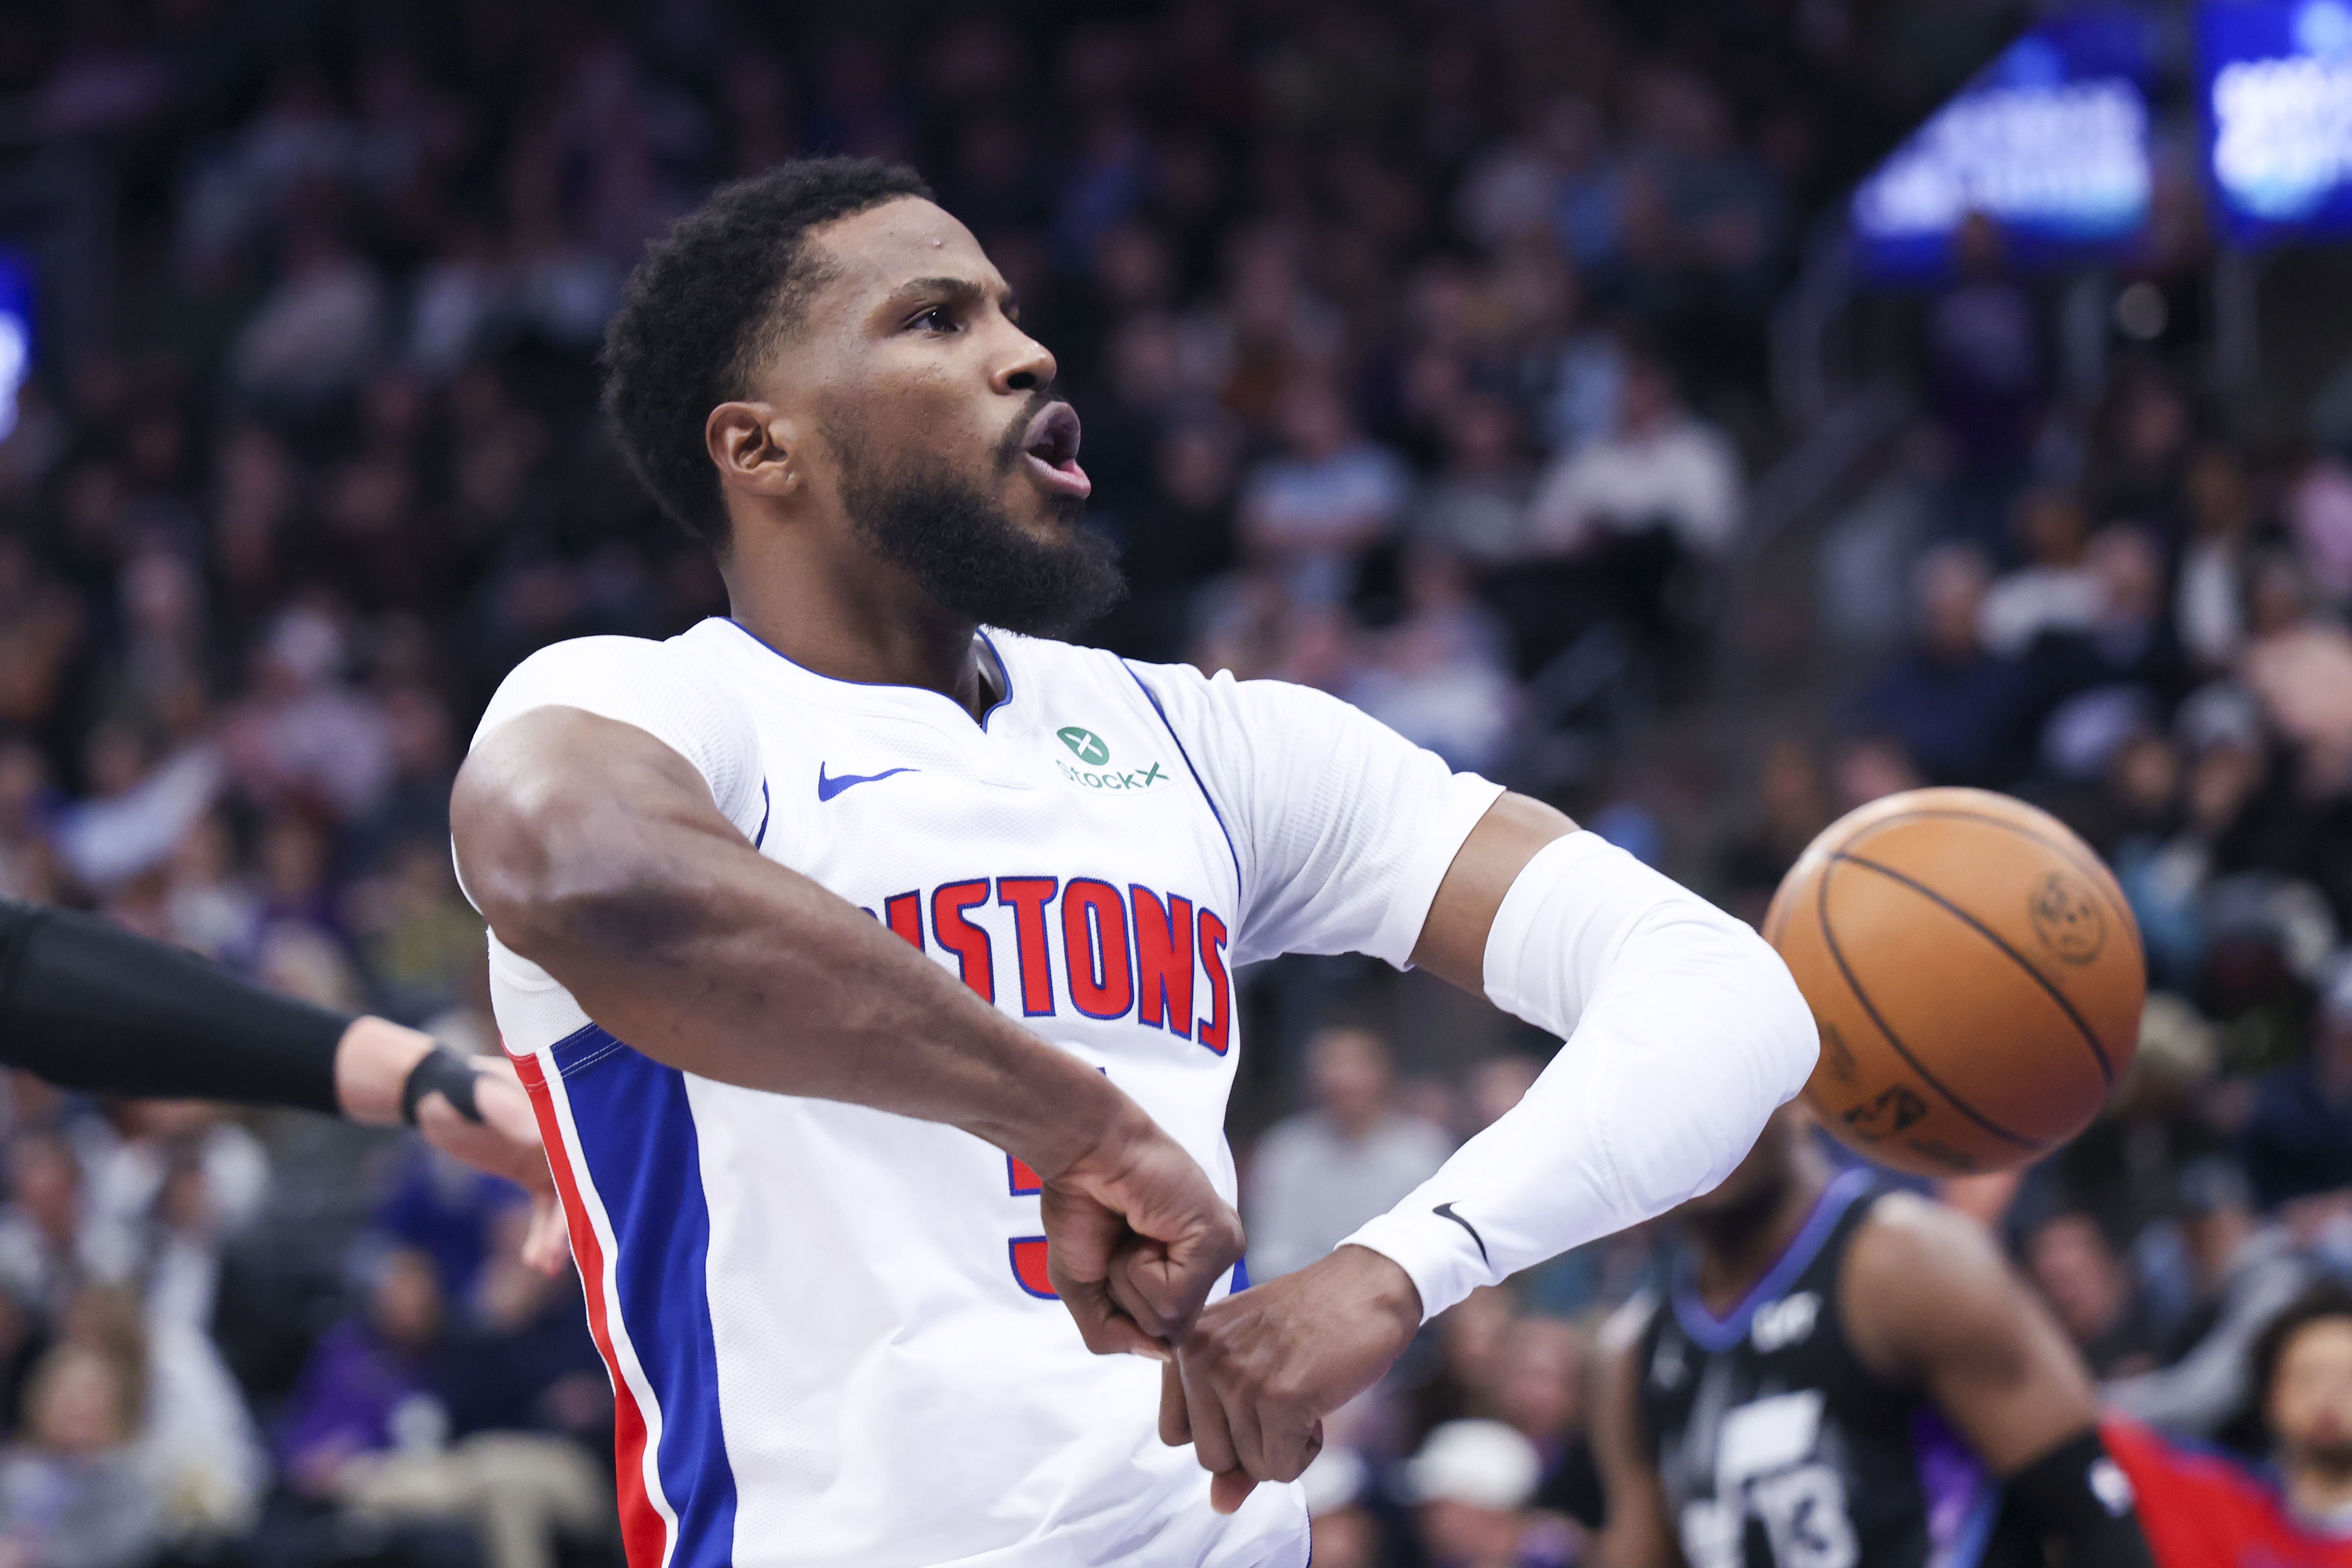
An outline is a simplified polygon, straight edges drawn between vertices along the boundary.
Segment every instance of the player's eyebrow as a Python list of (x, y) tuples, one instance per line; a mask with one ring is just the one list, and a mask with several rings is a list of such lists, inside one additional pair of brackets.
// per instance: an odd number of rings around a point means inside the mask
[[(889, 300), (894, 306), (901, 302), (911, 304), (921, 299), (941, 299), (961, 308), (969, 308), (986, 301), (991, 292), (982, 283), (969, 278), (942, 276), (911, 279), (894, 291)], [(1017, 320), (1019, 310), (1018, 300), (1008, 287), (998, 297), (1000, 308), (1008, 318)]]

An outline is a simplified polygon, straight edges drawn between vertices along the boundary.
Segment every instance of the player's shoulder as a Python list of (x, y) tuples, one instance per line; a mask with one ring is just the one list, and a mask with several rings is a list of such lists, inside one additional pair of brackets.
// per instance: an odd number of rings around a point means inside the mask
[(1121, 660), (1124, 667), (1171, 719), (1180, 715), (1196, 721), (1294, 735), (1303, 726), (1342, 721), (1359, 712), (1340, 699), (1315, 688), (1275, 679), (1238, 679), (1228, 668), (1208, 673), (1191, 664)]
[(1853, 1232), (1840, 1268), (1839, 1293), (1850, 1317), (1904, 1324), (1909, 1338), (1923, 1325), (1941, 1330), (1928, 1338), (1967, 1337), (1971, 1326), (2003, 1316), (2018, 1284), (1997, 1240), (1982, 1223), (1929, 1197), (1900, 1189), (1878, 1194)]
[(1923, 1194), (1891, 1187), (1863, 1199), (1867, 1206), (1855, 1226), (1848, 1251), (1849, 1268), (1859, 1266), (1876, 1271), (1898, 1274), (1953, 1268), (1973, 1268), (2000, 1263), (2000, 1250), (1991, 1235), (1979, 1221)]
[(537, 707), (570, 706), (641, 724), (647, 714), (679, 707), (705, 713), (730, 710), (723, 672), (697, 628), (668, 640), (604, 634), (567, 639), (540, 647), (515, 665), (499, 685), (476, 731), (476, 743), (507, 721)]
[(707, 622), (676, 637), (661, 639), (615, 634), (601, 634), (565, 639), (543, 646), (527, 656), (508, 673), (507, 684), (552, 672), (630, 670), (649, 672), (692, 671), (703, 664), (700, 633)]

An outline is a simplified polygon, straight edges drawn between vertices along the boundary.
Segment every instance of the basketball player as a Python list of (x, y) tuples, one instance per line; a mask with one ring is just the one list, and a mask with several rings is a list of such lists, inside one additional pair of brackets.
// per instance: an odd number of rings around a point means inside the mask
[(1721, 1186), (1676, 1211), (1685, 1243), (1666, 1300), (1631, 1306), (1612, 1326), (1594, 1406), (1593, 1443), (1608, 1493), (1600, 1561), (1607, 1568), (1968, 1568), (2063, 1563), (2070, 1568), (2145, 1568), (2150, 1562), (2126, 1480), (2103, 1447), (2090, 1378), (2056, 1323), (2021, 1283), (1979, 1223), (1913, 1194), (1885, 1191), (1861, 1168), (1833, 1177), (1804, 1109), (1792, 1104), (1773, 1117), (1750, 1154)]
[(486, 712), (452, 802), (459, 868), (488, 923), (499, 1022), (541, 1114), (615, 1394), (623, 1529), (632, 1567), (1304, 1563), (1307, 1521), (1293, 1479), (1312, 1454), (1318, 1409), (1289, 1405), (1274, 1424), (1198, 1399), (1192, 1457), (1157, 1438), (1160, 1370), (1241, 1254), (1223, 1118), (1238, 1048), (1234, 968), (1280, 952), (1355, 951), (1431, 968), (1574, 1040), (1519, 1107), (1449, 1163), (1444, 1200), (1417, 1194), (1339, 1248), (1350, 1267), (1319, 1273), (1326, 1312), (1377, 1327), (1389, 1354), (1475, 1286), (1672, 1205), (1722, 1177), (1811, 1068), (1815, 1030), (1784, 968), (1756, 935), (1544, 806), (1463, 774), (1318, 691), (1134, 663), (1050, 637), (1098, 614), (1121, 587), (1109, 549), (1080, 527), (1079, 426), (997, 268), (910, 172), (865, 161), (794, 162), (723, 191), (647, 252), (607, 337), (605, 403), (620, 446), (663, 509), (714, 548), (733, 610), (667, 642), (589, 637), (540, 651), (511, 672)]
[(185, 951), (141, 937), (86, 914), (0, 899), (0, 1061), (66, 1088), (136, 1098), (203, 1099), (312, 1110), (373, 1125), (409, 1121), (443, 1152), (534, 1193), (538, 1205), (525, 1247), (525, 1260), (545, 1269), (561, 1268), (564, 1238), (534, 1120), (509, 1067), (471, 1063), (421, 1033), (374, 1016), (355, 1017), (271, 994)]

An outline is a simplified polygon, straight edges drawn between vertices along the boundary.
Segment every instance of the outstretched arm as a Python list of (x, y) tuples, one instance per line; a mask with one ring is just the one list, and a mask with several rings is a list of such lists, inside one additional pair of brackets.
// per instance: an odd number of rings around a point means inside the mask
[(1044, 1176), (1049, 1269), (1092, 1349), (1151, 1351), (1183, 1326), (1241, 1251), (1240, 1224), (1189, 1155), (1104, 1076), (1021, 1027), (838, 896), (761, 854), (718, 808), (704, 773), (649, 731), (569, 706), (536, 706), (479, 740), (456, 784), (451, 816), (463, 879), (502, 943), (552, 974), (601, 1026), (650, 1057), (702, 1077), (774, 1092), (845, 1101), (959, 1127), (1019, 1157)]
[(427, 1036), (381, 1018), (353, 1016), (273, 994), (192, 952), (142, 937), (88, 914), (0, 900), (0, 1059), (65, 1087), (135, 1098), (199, 1099), (306, 1109), (383, 1125), (412, 1118), (431, 1142), (473, 1165), (521, 1184), (540, 1200), (525, 1258), (542, 1269), (562, 1267), (562, 1238), (534, 1118), (510, 1068), (462, 1062)]
[[(1659, 1214), (1717, 1184), (1747, 1152), (1769, 1113), (1801, 1089), (1818, 1050), (1814, 1024), (1783, 964), (1755, 932), (1538, 802), (1504, 795), (1463, 842), (1429, 909), (1413, 961), (1567, 1040), (1519, 1105), (1463, 1147), (1430, 1180), (1318, 1264), (1213, 1307), (1180, 1347), (1183, 1411), (1163, 1413), (1164, 1431), (1190, 1431), (1220, 1507), (1235, 1508), (1256, 1480), (1295, 1478), (1319, 1446), (1319, 1418), (1380, 1376), (1422, 1322), (1485, 1284)], [(1266, 1351), (1297, 1338), (1312, 1349), (1279, 1366)], [(1313, 1333), (1293, 1334), (1291, 1319), (1309, 1320)]]
[(2150, 1557), (2133, 1509), (2130, 1489), (2098, 1436), (2096, 1398), (2086, 1369), (2058, 1325), (2010, 1267), (1989, 1234), (1973, 1220), (1907, 1194), (1883, 1197), (1853, 1240), (1840, 1283), (1840, 1309), (1856, 1353), (1882, 1380), (1923, 1389), (1988, 1468), (2004, 1479), (2023, 1524), (2044, 1541), (2063, 1543), (2061, 1560), (2074, 1568), (2149, 1568)]

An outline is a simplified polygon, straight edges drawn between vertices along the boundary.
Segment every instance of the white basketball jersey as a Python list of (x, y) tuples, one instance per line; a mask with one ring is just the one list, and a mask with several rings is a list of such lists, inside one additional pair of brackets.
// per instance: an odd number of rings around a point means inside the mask
[[(597, 1337), (615, 1386), (622, 1522), (632, 1568), (1303, 1564), (1307, 1524), (1297, 1486), (1263, 1486), (1235, 1516), (1215, 1515), (1195, 1455), (1157, 1438), (1158, 1364), (1087, 1352), (1047, 1282), (1034, 1173), (958, 1129), (851, 1105), (741, 1089), (673, 1069), (599, 1029), (553, 978), (491, 939), (491, 980), (499, 1024), (540, 1109)], [(990, 633), (1010, 691), (982, 721), (935, 690), (835, 681), (793, 664), (731, 621), (713, 619), (667, 643), (593, 637), (541, 651), (508, 678), (476, 738), (534, 706), (572, 705), (641, 725), (698, 764), (720, 807), (759, 849), (855, 904), (1044, 1037), (1105, 1071), (1234, 1196), (1223, 1120), (1239, 1047), (1234, 964), (1279, 951), (1357, 949), (1403, 962), (1453, 852), (1496, 793), (1320, 693), (1128, 663), (1097, 650)], [(776, 1016), (776, 1049), (794, 1049), (789, 1007)]]

